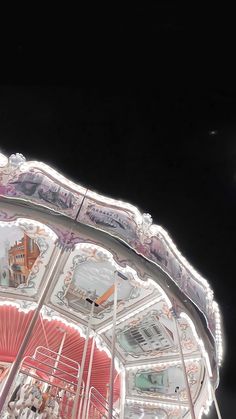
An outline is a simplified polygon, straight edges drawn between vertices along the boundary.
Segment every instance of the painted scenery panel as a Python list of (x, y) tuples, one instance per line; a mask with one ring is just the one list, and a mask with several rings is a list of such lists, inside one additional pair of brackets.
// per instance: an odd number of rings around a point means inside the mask
[[(156, 407), (153, 409), (143, 408), (143, 407), (139, 405), (135, 405), (133, 406), (127, 406), (126, 405), (124, 414), (125, 414), (124, 418), (127, 419), (169, 419), (168, 413), (162, 408)], [(176, 417), (172, 419), (176, 419), (179, 417)]]
[[(183, 371), (180, 363), (174, 365), (158, 366), (147, 369), (138, 369), (136, 372), (130, 370), (127, 378), (128, 382), (128, 391), (129, 395), (155, 397), (161, 396), (165, 395), (166, 398), (177, 400), (178, 398), (183, 401), (187, 401), (187, 395)], [(195, 396), (201, 376), (202, 368), (200, 361), (189, 361), (186, 366), (186, 370), (192, 396)], [(177, 396), (176, 392), (176, 386), (180, 387)]]
[[(118, 324), (116, 330), (116, 348), (120, 355), (125, 358), (127, 362), (131, 362), (135, 359), (143, 360), (152, 357), (175, 355), (178, 353), (178, 343), (176, 335), (176, 327), (171, 312), (164, 299), (162, 298), (151, 307), (147, 308)], [(198, 344), (191, 327), (187, 319), (181, 318), (178, 322), (180, 339), (184, 354), (198, 354)], [(103, 333), (107, 339), (111, 344), (113, 330), (110, 328)]]
[(143, 392), (150, 393), (175, 394), (176, 382), (181, 392), (185, 386), (182, 370), (179, 366), (173, 366), (161, 371), (154, 372), (156, 371), (149, 371), (145, 372), (137, 373), (134, 380), (135, 388)]
[(0, 226), (0, 288), (1, 292), (6, 292), (16, 294), (25, 294), (32, 296), (36, 293), (40, 285), (45, 267), (48, 262), (52, 248), (48, 234), (42, 227), (22, 220), (21, 222), (16, 224), (12, 223), (11, 225), (2, 223)]
[(75, 191), (65, 187), (55, 179), (51, 178), (36, 168), (33, 168), (25, 172), (16, 173), (13, 179), (9, 182), (8, 195), (25, 198), (30, 201), (35, 202), (60, 211), (74, 218), (83, 199), (83, 189), (81, 186), (81, 193)]
[(125, 409), (124, 415), (124, 419), (179, 419), (183, 417), (187, 410), (182, 408), (182, 413), (178, 405), (174, 406), (167, 405), (159, 407), (155, 406), (156, 407), (151, 407), (147, 405), (143, 406), (137, 403), (133, 402), (132, 404), (126, 404)]
[(27, 285), (28, 277), (33, 266), (40, 253), (39, 248), (36, 243), (35, 240), (26, 235), (20, 228), (16, 227), (10, 229), (6, 227), (1, 227), (0, 246), (0, 286), (6, 288), (10, 287), (17, 288), (21, 286)]
[[(165, 301), (162, 299), (154, 305), (152, 311), (148, 308), (132, 318), (125, 320), (118, 325), (116, 331), (116, 347), (120, 354), (128, 361), (132, 361), (135, 359), (145, 359), (171, 353), (176, 350), (175, 337), (173, 331), (173, 323), (172, 319), (166, 319), (169, 321), (163, 322), (163, 318), (166, 306)], [(106, 337), (111, 343), (112, 337), (112, 328), (104, 332)]]
[(127, 327), (122, 331), (117, 332), (117, 338), (119, 345), (123, 348), (125, 352), (136, 355), (141, 354), (144, 352), (162, 351), (170, 348), (173, 344), (172, 340), (173, 336), (169, 335), (165, 329), (160, 324), (158, 314), (154, 312), (147, 317), (145, 317), (140, 321), (135, 320)]
[[(64, 270), (65, 274), (61, 276), (53, 292), (51, 299), (52, 303), (66, 310), (72, 311), (76, 314), (83, 316), (87, 316), (91, 309), (91, 303), (93, 300), (96, 304), (94, 310), (95, 323), (112, 316), (114, 297), (114, 284), (116, 273), (116, 266), (111, 262), (110, 258), (104, 250), (97, 247), (91, 248), (91, 246), (76, 251), (67, 263)], [(132, 275), (123, 273), (121, 277), (118, 274), (117, 285), (117, 308), (118, 312), (131, 305), (152, 292), (151, 287), (145, 289), (139, 283), (135, 281)]]
[(9, 372), (11, 365), (10, 363), (0, 362), (0, 393), (3, 386)]

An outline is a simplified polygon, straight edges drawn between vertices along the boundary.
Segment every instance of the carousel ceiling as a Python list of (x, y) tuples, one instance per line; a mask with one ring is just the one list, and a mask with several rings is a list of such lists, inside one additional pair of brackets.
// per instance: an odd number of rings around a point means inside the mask
[[(37, 346), (45, 345), (56, 351), (60, 341), (60, 333), (54, 333), (60, 325), (67, 333), (63, 354), (81, 363), (85, 332), (91, 309), (91, 302), (96, 302), (92, 320), (92, 333), (96, 340), (92, 381), (102, 394), (106, 394), (106, 384), (109, 380), (110, 352), (113, 328), (112, 323), (115, 279), (117, 284), (116, 357), (117, 369), (121, 368), (123, 374), (117, 375), (116, 392), (118, 396), (121, 379), (126, 390), (127, 406), (126, 417), (141, 417), (143, 410), (150, 419), (152, 406), (159, 410), (159, 417), (176, 418), (180, 408), (184, 414), (187, 410), (187, 396), (179, 354), (178, 339), (173, 312), (178, 316), (178, 331), (185, 360), (192, 398), (199, 411), (201, 406), (207, 409), (210, 397), (206, 376), (206, 367), (216, 386), (218, 382), (218, 369), (222, 356), (222, 342), (219, 309), (209, 285), (188, 263), (178, 251), (168, 235), (161, 227), (153, 225), (150, 215), (142, 214), (131, 205), (103, 197), (69, 181), (46, 165), (36, 162), (28, 162), (20, 155), (13, 155), (8, 159), (0, 153), (0, 195), (1, 199), (0, 215), (0, 362), (13, 362), (29, 321), (46, 284), (50, 285), (34, 334), (27, 349), (27, 354), (32, 354)], [(180, 389), (178, 399), (175, 391), (176, 383)]]
[[(63, 348), (62, 355), (80, 363), (82, 358), (84, 343), (84, 337), (73, 327), (68, 325), (61, 319), (47, 319), (42, 316), (38, 320), (35, 327), (33, 335), (25, 353), (26, 357), (33, 355), (37, 347), (41, 346), (57, 352), (61, 343), (63, 335), (66, 331), (66, 336)], [(33, 309), (27, 312), (21, 311), (16, 307), (8, 305), (0, 306), (0, 362), (11, 363), (15, 358), (28, 326), (33, 314)], [(93, 368), (91, 378), (91, 385), (97, 388), (100, 393), (106, 398), (107, 390), (106, 384), (109, 382), (110, 362), (110, 358), (105, 351), (101, 350), (96, 346), (93, 357)], [(85, 365), (84, 374), (85, 383), (87, 377), (89, 358), (92, 343), (90, 338)], [(117, 398), (119, 396), (120, 376), (117, 370), (114, 392)], [(39, 377), (46, 375), (39, 372)], [(67, 378), (66, 373), (64, 378)]]

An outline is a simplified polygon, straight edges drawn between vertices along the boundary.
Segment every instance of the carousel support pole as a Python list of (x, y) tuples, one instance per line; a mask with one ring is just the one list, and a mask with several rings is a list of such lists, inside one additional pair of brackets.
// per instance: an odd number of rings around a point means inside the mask
[(54, 368), (52, 373), (55, 374), (57, 368), (59, 363), (60, 357), (61, 356), (65, 341), (67, 333), (66, 331), (62, 330), (64, 333), (61, 341), (60, 346), (58, 350), (58, 352), (55, 363)]
[[(51, 276), (54, 270), (58, 270), (59, 265), (61, 265), (63, 258), (61, 258), (63, 251), (64, 250), (60, 250), (56, 256), (55, 261), (51, 269), (48, 274), (47, 278), (46, 283), (39, 299), (38, 304), (34, 312), (33, 316), (31, 320), (20, 347), (17, 355), (6, 380), (3, 387), (0, 400), (0, 413), (1, 413), (11, 387), (14, 381), (15, 377), (19, 370), (20, 365), (22, 361), (25, 351), (30, 340), (35, 326), (40, 314), (40, 311), (43, 305), (51, 285)], [(60, 260), (60, 263), (57, 262)]]
[[(92, 305), (89, 318), (86, 335), (81, 364), (79, 372), (79, 378), (78, 382), (77, 389), (74, 401), (72, 413), (72, 419), (76, 419), (76, 414), (79, 400), (83, 374), (85, 363), (88, 347), (89, 338), (91, 327), (92, 320), (94, 308), (94, 302), (92, 302)], [(81, 405), (82, 399), (82, 398), (81, 398), (80, 403)]]
[(218, 419), (222, 419), (222, 418), (219, 408), (217, 400), (215, 394), (214, 390), (212, 386), (212, 384), (209, 385), (211, 385), (211, 389), (212, 395), (214, 401), (215, 407), (217, 413)]
[(173, 318), (175, 323), (176, 332), (177, 336), (178, 344), (180, 355), (182, 366), (184, 377), (187, 393), (188, 400), (191, 417), (192, 419), (196, 419), (194, 408), (191, 395), (190, 388), (187, 375), (184, 359), (181, 342), (180, 339), (179, 333), (177, 320), (177, 316), (174, 309), (172, 309)]
[(183, 419), (182, 410), (180, 403), (179, 390), (179, 386), (177, 386), (175, 390), (175, 392), (177, 395), (178, 400), (179, 404), (179, 406), (180, 418)]
[(125, 369), (126, 368), (122, 367), (121, 374), (121, 380), (120, 397), (120, 419), (124, 419), (125, 400)]
[(109, 404), (109, 384), (107, 384), (106, 387), (106, 408), (108, 412)]
[(114, 288), (114, 298), (113, 319), (113, 333), (112, 338), (111, 359), (110, 373), (109, 388), (109, 400), (108, 415), (108, 419), (112, 419), (113, 415), (113, 396), (114, 376), (115, 367), (114, 363), (115, 353), (116, 333), (116, 325), (117, 305), (117, 278), (115, 275)]
[(206, 373), (207, 378), (208, 378), (210, 385), (211, 392), (215, 407), (217, 413), (218, 419), (222, 419), (221, 413), (220, 412), (218, 403), (216, 397), (212, 382), (212, 373), (210, 372), (210, 368), (208, 368), (206, 360), (206, 357), (205, 357), (203, 352), (205, 351), (203, 345), (200, 345), (200, 349), (202, 357), (203, 362), (205, 367)]
[(79, 404), (78, 417), (79, 419), (81, 418), (82, 402), (84, 395), (85, 386), (84, 382), (82, 382), (81, 389), (81, 399)]
[(84, 403), (82, 415), (82, 419), (88, 419), (89, 411), (88, 395), (89, 393), (90, 383), (92, 368), (93, 358), (95, 346), (95, 339), (93, 338), (90, 355), (90, 356), (87, 379), (85, 392)]

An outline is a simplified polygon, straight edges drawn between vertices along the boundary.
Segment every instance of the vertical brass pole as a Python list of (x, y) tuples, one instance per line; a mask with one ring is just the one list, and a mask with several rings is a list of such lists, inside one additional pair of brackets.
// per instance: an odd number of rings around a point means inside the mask
[[(87, 353), (89, 338), (91, 327), (92, 320), (93, 316), (94, 306), (94, 302), (92, 302), (92, 305), (89, 318), (86, 335), (83, 352), (81, 364), (79, 372), (79, 378), (78, 382), (77, 389), (74, 401), (72, 413), (72, 419), (76, 419), (76, 414), (79, 400), (80, 396), (80, 392), (82, 383), (83, 374), (85, 363)], [(81, 405), (82, 400), (81, 398), (80, 403)]]
[(90, 354), (90, 357), (88, 371), (87, 379), (85, 392), (84, 403), (83, 411), (82, 415), (82, 419), (88, 419), (89, 411), (88, 394), (89, 394), (90, 382), (92, 370), (93, 357), (94, 353), (95, 345), (95, 339), (93, 338)]
[(191, 395), (190, 388), (187, 375), (184, 359), (181, 342), (180, 339), (179, 333), (177, 320), (175, 312), (172, 311), (175, 324), (176, 332), (177, 336), (178, 344), (180, 355), (182, 366), (184, 377), (186, 388), (189, 406), (191, 417), (192, 419), (196, 419), (194, 408)]
[(109, 390), (109, 400), (108, 415), (108, 419), (112, 419), (113, 415), (113, 397), (114, 377), (114, 373), (115, 367), (114, 363), (115, 355), (116, 332), (116, 325), (117, 305), (117, 278), (115, 275), (114, 288), (114, 298), (113, 319), (113, 333), (112, 338), (111, 359), (110, 373)]

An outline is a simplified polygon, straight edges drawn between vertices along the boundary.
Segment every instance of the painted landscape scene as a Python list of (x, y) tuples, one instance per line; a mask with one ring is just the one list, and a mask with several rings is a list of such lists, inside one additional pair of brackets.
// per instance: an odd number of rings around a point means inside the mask
[(24, 233), (19, 227), (5, 226), (1, 226), (0, 229), (0, 286), (4, 288), (12, 287), (15, 288), (26, 285), (29, 274), (40, 252), (36, 242)]

